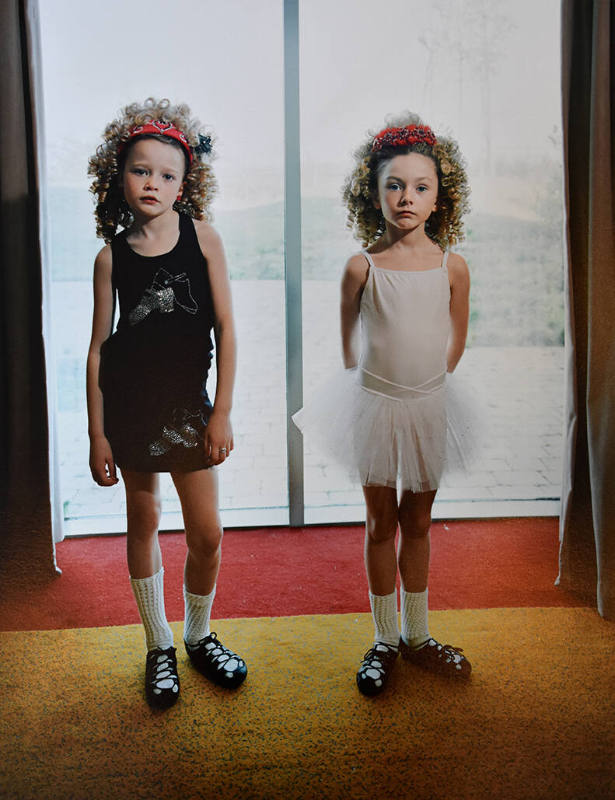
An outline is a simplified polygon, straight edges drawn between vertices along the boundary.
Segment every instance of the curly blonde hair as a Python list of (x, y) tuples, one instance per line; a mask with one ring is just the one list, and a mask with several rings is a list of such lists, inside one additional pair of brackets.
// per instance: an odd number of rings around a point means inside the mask
[[(213, 158), (211, 133), (207, 131), (208, 152), (202, 152), (203, 131), (200, 122), (192, 117), (189, 107), (184, 104), (172, 105), (168, 99), (157, 100), (150, 97), (143, 104), (133, 103), (123, 108), (119, 116), (105, 128), (103, 141), (89, 161), (88, 174), (94, 177), (90, 189), (97, 199), (95, 213), (98, 236), (108, 243), (112, 240), (119, 226), (129, 228), (133, 221), (133, 215), (124, 198), (120, 182), (123, 165), (130, 146), (130, 133), (132, 129), (149, 121), (158, 120), (171, 123), (184, 132), (193, 154), (191, 165), (186, 157), (185, 184), (181, 200), (175, 202), (174, 209), (197, 219), (210, 219), (209, 207), (217, 189), (217, 185), (210, 162)], [(185, 153), (184, 148), (171, 138), (153, 136), (180, 148)]]
[[(435, 163), (438, 180), (438, 191), (437, 208), (426, 222), (425, 233), (443, 249), (447, 249), (464, 238), (462, 216), (470, 210), (469, 199), (470, 190), (468, 184), (464, 159), (456, 142), (450, 138), (439, 135), (433, 147), (423, 142), (400, 146), (385, 146), (376, 152), (371, 152), (375, 133), (370, 131), (367, 137), (354, 153), (355, 166), (343, 185), (343, 200), (348, 210), (347, 225), (364, 248), (375, 242), (386, 230), (383, 213), (373, 205), (378, 195), (378, 174), (384, 164), (398, 155), (416, 152), (432, 158)], [(418, 115), (407, 112), (397, 117), (388, 118), (385, 127), (401, 127), (424, 124)]]

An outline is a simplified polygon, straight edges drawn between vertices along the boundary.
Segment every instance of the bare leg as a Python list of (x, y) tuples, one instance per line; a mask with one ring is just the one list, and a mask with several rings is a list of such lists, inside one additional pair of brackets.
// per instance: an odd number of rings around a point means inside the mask
[(374, 624), (374, 645), (365, 655), (356, 676), (357, 685), (360, 692), (368, 696), (379, 694), (385, 687), (397, 658), (400, 635), (397, 616), (397, 594), (396, 589), (397, 563), (395, 544), (398, 522), (398, 506), (396, 489), (380, 486), (363, 486), (366, 505), (365, 563), (370, 592), (370, 602)]
[(161, 508), (159, 492), (159, 481), (157, 473), (146, 473), (122, 470), (122, 476), (125, 486), (127, 510), (127, 558), (129, 573), (133, 579), (147, 578), (159, 572), (162, 565), (161, 554), (158, 539), (158, 531)]
[(363, 491), (366, 503), (365, 563), (370, 591), (375, 595), (388, 595), (395, 591), (397, 571), (397, 560), (395, 550), (395, 540), (398, 522), (398, 513), (397, 494), (395, 489), (381, 486), (364, 486)]
[(400, 542), (398, 556), (402, 587), (400, 599), (402, 641), (413, 648), (421, 647), (429, 638), (427, 585), (429, 572), (431, 507), (435, 496), (435, 491), (415, 494), (410, 492), (403, 493), (400, 504)]
[(218, 509), (218, 483), (216, 470), (211, 469), (185, 473), (173, 473), (172, 477), (179, 495), (182, 508), (188, 549), (184, 573), (186, 617), (184, 627), (184, 639), (189, 657), (195, 667), (210, 680), (219, 685), (231, 689), (238, 687), (244, 680), (247, 674), (247, 667), (243, 659), (234, 652), (223, 646), (215, 634), (209, 632), (210, 614), (220, 564), (221, 546), (223, 532)]
[(222, 535), (222, 527), (218, 510), (218, 488), (217, 473), (212, 468), (190, 472), (172, 473), (172, 477), (179, 496), (182, 508), (188, 551), (185, 564), (184, 579), (187, 590), (198, 595), (209, 595), (214, 589), (219, 571)]
[(398, 557), (399, 570), (403, 588), (408, 592), (422, 592), (427, 588), (429, 571), (430, 553), (430, 543), (431, 509), (436, 495), (436, 491), (425, 492), (416, 494), (408, 491), (402, 494), (399, 508), (400, 538)]
[(401, 604), (402, 639), (399, 647), (403, 658), (423, 668), (453, 677), (465, 679), (471, 674), (471, 665), (457, 649), (439, 644), (429, 636), (427, 590), (429, 572), (431, 511), (436, 491), (414, 494), (406, 491), (402, 496), (400, 504), (400, 543), (398, 557), (402, 585)]
[(158, 536), (160, 513), (159, 482), (157, 473), (144, 473), (122, 470), (126, 490), (127, 512), (127, 559), (132, 588), (143, 623), (148, 654), (146, 664), (145, 685), (148, 702), (153, 706), (163, 708), (173, 704), (179, 695), (179, 681), (173, 644), (173, 633), (166, 619), (164, 595), (162, 562)]

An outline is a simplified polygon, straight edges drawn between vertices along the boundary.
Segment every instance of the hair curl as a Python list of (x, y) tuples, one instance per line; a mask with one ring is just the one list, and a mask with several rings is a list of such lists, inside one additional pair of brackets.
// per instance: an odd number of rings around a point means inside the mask
[[(172, 123), (185, 134), (193, 153), (192, 164), (186, 164), (185, 184), (181, 200), (174, 203), (174, 209), (197, 219), (211, 219), (209, 207), (217, 189), (217, 185), (210, 162), (213, 158), (212, 148), (203, 154), (199, 134), (203, 133), (200, 122), (193, 117), (188, 106), (184, 104), (172, 105), (168, 99), (157, 100), (150, 97), (143, 104), (133, 103), (123, 108), (119, 116), (105, 128), (103, 141), (89, 161), (88, 174), (94, 177), (90, 189), (97, 199), (95, 211), (97, 235), (109, 243), (116, 233), (118, 225), (127, 228), (133, 223), (133, 215), (124, 198), (120, 182), (122, 168), (130, 145), (129, 134), (134, 127), (153, 120), (159, 120)], [(153, 136), (180, 148), (185, 153), (182, 147), (171, 138)], [(207, 131), (207, 136), (213, 141), (213, 135)]]
[[(343, 184), (343, 199), (348, 211), (347, 226), (366, 248), (383, 234), (386, 228), (383, 213), (373, 205), (378, 193), (378, 174), (384, 164), (396, 156), (416, 152), (432, 158), (435, 163), (438, 180), (438, 192), (437, 207), (425, 224), (425, 233), (444, 250), (464, 239), (462, 216), (470, 210), (469, 199), (470, 190), (468, 184), (464, 159), (456, 142), (451, 138), (438, 136), (434, 147), (421, 142), (407, 146), (384, 147), (376, 152), (372, 152), (373, 139), (377, 132), (371, 132), (354, 153), (355, 167)], [(424, 124), (418, 115), (406, 111), (398, 117), (388, 118), (384, 127), (401, 127)]]

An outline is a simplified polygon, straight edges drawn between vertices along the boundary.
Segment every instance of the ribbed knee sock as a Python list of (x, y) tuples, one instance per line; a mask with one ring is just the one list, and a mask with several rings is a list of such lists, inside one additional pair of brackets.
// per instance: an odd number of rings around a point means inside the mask
[(166, 618), (164, 602), (163, 580), (164, 570), (162, 567), (158, 573), (146, 578), (140, 579), (129, 578), (145, 630), (147, 651), (157, 648), (166, 649), (173, 646), (173, 634)]
[(215, 586), (210, 594), (206, 595), (199, 595), (189, 592), (184, 584), (185, 621), (184, 624), (184, 641), (190, 644), (195, 644), (210, 633), (210, 618), (211, 610), (216, 590)]
[(418, 593), (406, 592), (402, 586), (400, 599), (401, 611), (401, 623), (402, 629), (401, 634), (404, 642), (413, 648), (418, 648), (429, 639), (428, 618), (428, 589)]
[(399, 645), (400, 634), (398, 625), (397, 610), (397, 593), (396, 589), (392, 594), (382, 596), (369, 593), (370, 604), (374, 621), (374, 640), (397, 648)]

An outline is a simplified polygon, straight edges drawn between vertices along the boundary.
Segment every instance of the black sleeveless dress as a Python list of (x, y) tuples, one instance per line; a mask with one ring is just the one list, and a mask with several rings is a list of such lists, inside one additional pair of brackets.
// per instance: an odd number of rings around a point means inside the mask
[(112, 242), (112, 282), (119, 299), (120, 314), (117, 329), (102, 345), (99, 382), (104, 402), (104, 427), (117, 465), (126, 469), (147, 472), (190, 471), (209, 467), (204, 450), (204, 432), (212, 407), (206, 391), (206, 382), (213, 349), (211, 332), (215, 319), (206, 259), (201, 251), (192, 219), (186, 215), (179, 214), (179, 241), (169, 253), (151, 257), (141, 256), (131, 249), (126, 240), (126, 230), (116, 235)]

